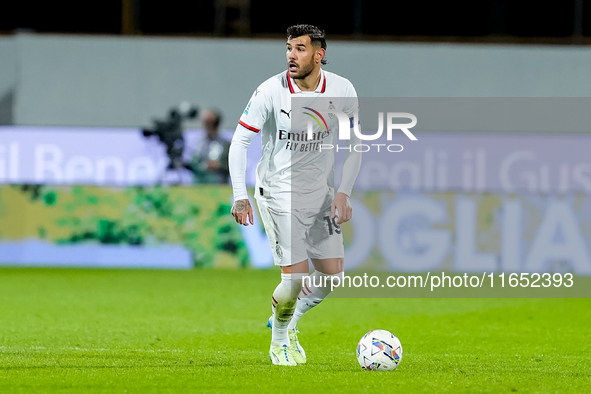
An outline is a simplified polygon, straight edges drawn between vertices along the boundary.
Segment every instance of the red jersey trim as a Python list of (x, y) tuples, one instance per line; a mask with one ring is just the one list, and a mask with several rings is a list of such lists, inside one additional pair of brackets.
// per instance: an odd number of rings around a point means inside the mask
[(239, 119), (239, 124), (248, 129), (256, 133), (257, 133), (261, 130), (247, 124), (240, 120)]
[(286, 73), (289, 88), (290, 92), (290, 93), (294, 94), (295, 92), (292, 85), (291, 80), (289, 73), (289, 71), (287, 71), (287, 75)]
[[(287, 71), (286, 75), (288, 83), (288, 88), (289, 86), (290, 93), (294, 94), (295, 92), (291, 82), (291, 78), (289, 74), (289, 71)], [(326, 76), (323, 72), (323, 83), (320, 94), (321, 93), (325, 93), (326, 87)]]

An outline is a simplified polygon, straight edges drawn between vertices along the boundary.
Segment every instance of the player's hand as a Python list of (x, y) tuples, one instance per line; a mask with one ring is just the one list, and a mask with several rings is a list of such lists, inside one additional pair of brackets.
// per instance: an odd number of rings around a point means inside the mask
[(331, 218), (335, 218), (336, 211), (338, 211), (338, 216), (336, 224), (340, 224), (349, 221), (352, 217), (352, 207), (349, 200), (349, 196), (343, 193), (338, 192), (335, 197), (331, 205)]
[(237, 223), (246, 226), (250, 224), (254, 224), (253, 219), (253, 211), (248, 199), (243, 199), (235, 201), (231, 210), (231, 214), (234, 216)]

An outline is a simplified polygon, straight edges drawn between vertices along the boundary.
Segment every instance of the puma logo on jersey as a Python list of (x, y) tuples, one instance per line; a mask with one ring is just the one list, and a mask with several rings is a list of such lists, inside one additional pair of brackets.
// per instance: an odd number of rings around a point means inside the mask
[(282, 109), (281, 108), (281, 113), (285, 113), (288, 117), (289, 119), (290, 117), (291, 110), (288, 112)]

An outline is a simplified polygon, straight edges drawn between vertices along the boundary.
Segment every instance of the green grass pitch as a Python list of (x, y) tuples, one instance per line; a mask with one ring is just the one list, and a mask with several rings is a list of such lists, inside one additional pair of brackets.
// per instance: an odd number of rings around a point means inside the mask
[[(112, 393), (269, 392), (273, 393), (376, 392), (454, 392), (591, 393), (591, 299), (329, 299), (300, 321), (300, 340), (308, 354), (308, 364), (291, 368), (273, 366), (268, 359), (270, 332), (265, 326), (270, 313), (270, 295), (278, 281), (278, 271), (232, 270), (204, 270), (184, 271), (37, 269), (0, 269), (0, 393)], [(399, 336), (404, 348), (403, 359), (397, 371), (382, 373), (361, 370), (354, 355), (357, 342), (367, 331), (380, 328), (387, 329)]]

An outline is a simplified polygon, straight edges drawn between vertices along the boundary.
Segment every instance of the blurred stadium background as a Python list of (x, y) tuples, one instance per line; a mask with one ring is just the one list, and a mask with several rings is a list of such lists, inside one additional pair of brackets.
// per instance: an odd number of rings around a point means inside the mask
[[(82, 3), (71, 1), (22, 1), (0, 11), (0, 259), (2, 284), (3, 316), (0, 352), (7, 374), (0, 384), (10, 392), (33, 387), (69, 387), (72, 393), (105, 387), (106, 382), (146, 393), (148, 377), (166, 387), (175, 377), (175, 363), (200, 366), (211, 391), (241, 390), (233, 368), (256, 390), (254, 379), (263, 379), (268, 333), (261, 331), (268, 314), (267, 299), (278, 278), (274, 270), (205, 270), (193, 268), (271, 268), (272, 257), (261, 225), (240, 229), (229, 214), (233, 196), (229, 184), (197, 184), (191, 171), (170, 161), (189, 162), (203, 137), (203, 113), (210, 108), (222, 111), (221, 136), (228, 141), (251, 94), (262, 81), (284, 69), (285, 29), (293, 23), (311, 23), (327, 30), (327, 69), (351, 80), (362, 98), (511, 98), (502, 105), (530, 108), (532, 114), (551, 113), (554, 103), (586, 115), (591, 89), (591, 3), (587, 1), (439, 1), (389, 2), (350, 0), (292, 4), (267, 0), (148, 1), (144, 0), (95, 0)], [(392, 189), (386, 190), (362, 182), (354, 200), (355, 220), (345, 228), (349, 268), (391, 272), (542, 271), (591, 276), (591, 135), (586, 124), (552, 124), (535, 129), (500, 121), (498, 128), (430, 128), (416, 134), (424, 142), (375, 175)], [(589, 300), (516, 300), (475, 300), (383, 301), (367, 304), (357, 300), (340, 300), (343, 310), (324, 309), (331, 323), (312, 317), (309, 324), (320, 328), (307, 340), (319, 349), (327, 323), (336, 344), (353, 342), (345, 350), (323, 350), (335, 364), (351, 361), (356, 339), (371, 328), (392, 327), (410, 347), (408, 368), (396, 372), (411, 388), (429, 381), (434, 392), (450, 380), (464, 382), (467, 391), (502, 386), (503, 390), (555, 392), (555, 381), (575, 393), (588, 391)], [(87, 369), (135, 363), (135, 351), (144, 352), (137, 363), (144, 371), (127, 381), (113, 368), (88, 377)], [(239, 367), (214, 346), (224, 339), (255, 369)], [(321, 372), (333, 373), (332, 366), (312, 364), (315, 381), (308, 387), (324, 389)], [(349, 375), (333, 387), (354, 390), (356, 380), (371, 385), (371, 378)], [(149, 268), (191, 270), (158, 274), (140, 270), (96, 271), (88, 268)], [(258, 138), (249, 149), (249, 187), (260, 150)], [(227, 305), (249, 313), (242, 321), (222, 314)], [(366, 325), (348, 318), (346, 311), (367, 309)], [(538, 364), (548, 352), (563, 355), (549, 367)], [(59, 354), (64, 365), (73, 365), (71, 372), (59, 372)], [(240, 296), (236, 299), (220, 293), (227, 286)], [(177, 384), (193, 387), (197, 381), (186, 377)], [(476, 352), (485, 364), (467, 360)], [(257, 307), (246, 302), (254, 290)], [(144, 136), (149, 128), (162, 138)], [(83, 270), (53, 270), (57, 267), (87, 268)], [(238, 336), (249, 346), (231, 342)], [(545, 98), (571, 101), (527, 101)], [(474, 374), (458, 373), (458, 365)], [(198, 108), (198, 117), (187, 115)]]

